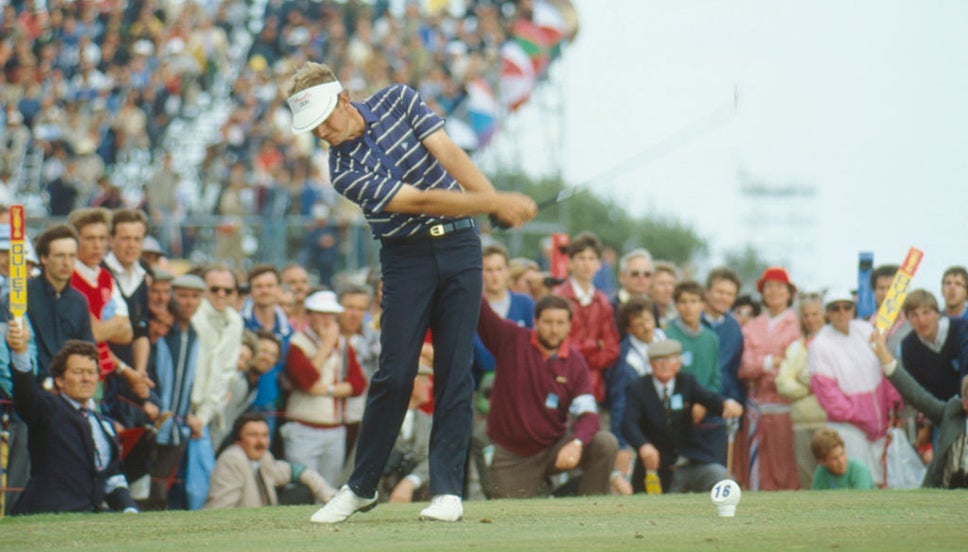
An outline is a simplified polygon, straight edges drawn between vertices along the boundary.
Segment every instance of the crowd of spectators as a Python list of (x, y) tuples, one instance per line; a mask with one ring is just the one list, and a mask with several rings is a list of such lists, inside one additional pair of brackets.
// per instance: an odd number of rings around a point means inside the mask
[[(408, 82), (442, 116), (459, 113), (471, 81), (492, 79), (514, 21), (531, 16), (532, 2), (468, 1), (464, 10), (424, 12), (413, 2), (269, 1), (264, 9), (241, 2), (26, 2), (4, 5), (0, 46), (3, 75), (0, 173), (7, 202), (18, 197), (34, 152), (40, 152), (39, 179), (51, 216), (26, 259), (32, 273), (26, 317), (6, 320), (0, 358), (3, 408), (13, 408), (7, 504), (14, 512), (123, 510), (247, 506), (329, 500), (348, 475), (368, 387), (380, 359), (380, 272), (372, 266), (366, 278), (336, 280), (340, 247), (357, 247), (345, 221), (358, 215), (340, 202), (327, 180), (324, 151), (310, 137), (294, 137), (277, 81), (307, 59), (330, 63), (352, 95), (364, 95), (391, 82)], [(911, 426), (926, 486), (965, 486), (964, 393), (968, 368), (968, 272), (955, 266), (943, 275), (944, 307), (924, 289), (912, 293), (884, 343), (856, 313), (857, 300), (850, 291), (803, 294), (785, 268), (771, 266), (754, 285), (761, 299), (737, 297), (743, 282), (727, 266), (712, 270), (702, 284), (641, 248), (626, 252), (612, 267), (593, 233), (580, 233), (550, 259), (510, 258), (502, 245), (486, 240), (481, 323), (474, 361), (478, 397), (465, 496), (478, 498), (703, 490), (728, 473), (751, 490), (894, 485), (882, 454), (895, 426)], [(400, 502), (426, 498), (434, 336), (428, 334), (398, 444), (385, 471), (383, 498)], [(224, 86), (229, 113), (196, 172), (186, 171), (165, 147), (165, 133), (175, 118), (201, 118)], [(220, 216), (205, 263), (192, 262), (205, 239), (181, 222), (188, 214)], [(236, 79), (226, 82), (235, 35), (253, 32)], [(898, 267), (884, 266), (870, 277), (877, 305), (882, 302)], [(311, 219), (296, 248), (287, 248), (286, 214)], [(52, 460), (67, 442), (83, 469), (64, 474)], [(257, 254), (245, 243), (250, 213), (265, 217)], [(11, 250), (11, 226), (3, 209), (0, 260)], [(154, 164), (133, 184), (118, 167)], [(10, 266), (0, 261), (1, 288), (9, 293)], [(188, 172), (197, 177), (197, 193), (183, 193)], [(567, 266), (566, 274), (541, 272), (548, 265)], [(42, 413), (56, 403), (57, 423)], [(183, 267), (165, 256), (191, 259)]]
[[(707, 490), (728, 473), (749, 490), (896, 486), (886, 438), (892, 426), (916, 428), (910, 442), (917, 446), (916, 480), (931, 486), (958, 487), (965, 481), (961, 444), (967, 436), (952, 429), (965, 414), (961, 398), (968, 364), (967, 273), (957, 266), (944, 273), (944, 308), (925, 290), (912, 291), (888, 337), (900, 344), (890, 351), (882, 334), (871, 349), (872, 322), (856, 318), (854, 294), (833, 289), (824, 295), (800, 293), (784, 268), (768, 267), (756, 284), (764, 303), (762, 313), (744, 321), (733, 314), (741, 281), (726, 266), (711, 271), (704, 286), (674, 268), (673, 298), (664, 325), (652, 296), (664, 293), (654, 280), (656, 263), (644, 248), (627, 252), (610, 271), (602, 271), (600, 242), (587, 231), (554, 254), (567, 258), (568, 273), (559, 278), (536, 269), (535, 259), (511, 259), (501, 244), (486, 239), (480, 337), (473, 360), (479, 395), (465, 494), (469, 498)], [(297, 262), (281, 267), (259, 263), (245, 273), (222, 264), (194, 265), (183, 274), (155, 251), (145, 251), (149, 217), (140, 210), (84, 208), (36, 236), (26, 317), (5, 322), (0, 373), (5, 410), (13, 406), (8, 505), (14, 513), (59, 510), (96, 511), (106, 503), (124, 510), (247, 506), (328, 501), (348, 476), (369, 380), (377, 373), (380, 354), (380, 273), (373, 269), (365, 281), (347, 280), (331, 292)], [(382, 485), (384, 499), (401, 502), (427, 498), (426, 448), (431, 430), (433, 336), (428, 333), (408, 413)], [(83, 441), (86, 425), (69, 424), (71, 413), (96, 421), (94, 437), (95, 494), (85, 493), (91, 486), (68, 484), (51, 456), (66, 443)], [(609, 299), (593, 284), (595, 274), (617, 274), (616, 294)], [(875, 269), (871, 285), (894, 276), (896, 265)], [(58, 405), (56, 419), (38, 414), (46, 405)], [(0, 263), (5, 290), (10, 288), (10, 267)], [(891, 436), (915, 454), (904, 431)], [(12, 244), (6, 236), (0, 248), (4, 259)], [(516, 279), (511, 267), (527, 267), (525, 276)], [(51, 477), (61, 482), (51, 503)], [(60, 409), (58, 393), (76, 410)], [(902, 394), (914, 407), (903, 411)]]
[[(153, 231), (166, 251), (185, 258), (220, 258), (240, 268), (249, 258), (279, 264), (286, 258), (315, 259), (325, 282), (336, 264), (365, 265), (366, 249), (359, 213), (338, 200), (328, 183), (327, 152), (308, 136), (294, 136), (288, 131), (290, 115), (279, 90), (280, 79), (308, 59), (332, 66), (352, 97), (360, 98), (393, 82), (404, 82), (419, 91), (430, 106), (451, 123), (450, 132), (470, 151), (483, 144), (493, 132), (494, 124), (470, 124), (469, 90), (485, 90), (488, 120), (497, 118), (502, 45), (510, 41), (515, 22), (532, 19), (531, 1), (472, 0), (462, 3), (399, 1), (232, 0), (203, 2), (145, 0), (126, 2), (29, 0), (7, 3), (0, 15), (0, 64), (3, 68), (0, 119), (0, 199), (8, 204), (43, 193), (47, 201), (33, 204), (35, 215), (65, 216), (74, 208), (89, 206), (145, 208)], [(207, 118), (217, 127), (210, 144), (200, 143), (199, 162), (175, 145), (194, 139), (172, 121)], [(326, 235), (335, 232), (343, 235), (340, 252)]]

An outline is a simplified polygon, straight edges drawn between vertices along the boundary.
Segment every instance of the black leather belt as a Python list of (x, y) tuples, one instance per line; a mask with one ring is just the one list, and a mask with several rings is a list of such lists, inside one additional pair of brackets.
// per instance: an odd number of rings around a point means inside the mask
[(431, 237), (441, 237), (459, 230), (470, 228), (474, 228), (475, 224), (474, 219), (462, 219), (452, 222), (438, 224), (430, 227), (428, 232)]
[(466, 218), (450, 222), (442, 223), (434, 225), (426, 229), (423, 229), (409, 236), (399, 237), (391, 237), (383, 238), (382, 241), (390, 243), (401, 243), (441, 238), (459, 231), (474, 228), (476, 225), (474, 219)]

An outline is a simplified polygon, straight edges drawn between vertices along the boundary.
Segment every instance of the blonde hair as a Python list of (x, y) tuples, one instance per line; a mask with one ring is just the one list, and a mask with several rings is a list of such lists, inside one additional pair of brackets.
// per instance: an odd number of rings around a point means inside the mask
[(316, 85), (336, 81), (337, 77), (333, 71), (329, 66), (315, 62), (310, 61), (299, 67), (293, 75), (288, 80), (284, 88), (286, 97), (288, 98), (296, 93)]

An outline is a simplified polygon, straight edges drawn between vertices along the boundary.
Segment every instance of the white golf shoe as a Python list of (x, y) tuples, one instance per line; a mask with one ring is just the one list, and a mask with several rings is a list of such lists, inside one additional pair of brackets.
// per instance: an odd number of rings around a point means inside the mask
[(448, 494), (446, 495), (438, 495), (433, 498), (430, 505), (423, 509), (420, 513), (420, 520), (429, 521), (439, 521), (452, 522), (462, 520), (463, 511), (462, 502), (460, 496)]
[(313, 514), (310, 521), (314, 523), (331, 524), (343, 522), (356, 512), (366, 512), (376, 507), (378, 495), (376, 492), (372, 498), (360, 497), (345, 484), (328, 503)]

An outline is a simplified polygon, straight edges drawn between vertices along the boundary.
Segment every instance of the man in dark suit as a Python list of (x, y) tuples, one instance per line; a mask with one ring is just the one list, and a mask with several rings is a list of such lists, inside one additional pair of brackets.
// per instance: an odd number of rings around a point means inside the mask
[(873, 347), (884, 373), (904, 399), (908, 403), (921, 412), (935, 424), (938, 429), (937, 445), (922, 482), (922, 487), (959, 488), (968, 488), (968, 426), (965, 421), (968, 416), (968, 376), (963, 377), (960, 382), (960, 396), (954, 396), (945, 401), (938, 399), (913, 377), (892, 356), (886, 347), (884, 334), (876, 330), (872, 336)]
[(698, 442), (691, 408), (696, 403), (703, 405), (709, 413), (727, 418), (740, 417), (743, 408), (733, 399), (724, 400), (716, 394), (704, 388), (691, 374), (680, 373), (682, 345), (679, 341), (671, 339), (650, 344), (648, 351), (653, 374), (643, 376), (628, 385), (623, 423), (623, 432), (630, 445), (639, 453), (633, 476), (633, 489), (642, 493), (645, 470), (658, 470), (663, 489), (673, 492), (708, 492), (716, 482), (726, 478), (726, 468)]
[(6, 341), (12, 352), (14, 400), (16, 410), (28, 426), (31, 477), (12, 514), (64, 512), (93, 512), (105, 510), (105, 502), (110, 510), (138, 513), (138, 509), (128, 490), (127, 482), (121, 470), (120, 452), (112, 422), (97, 414), (93, 398), (100, 372), (98, 366), (98, 351), (93, 343), (71, 340), (51, 359), (50, 372), (59, 392), (55, 394), (42, 389), (34, 379), (27, 350), (28, 332), (22, 320), (11, 321)]

